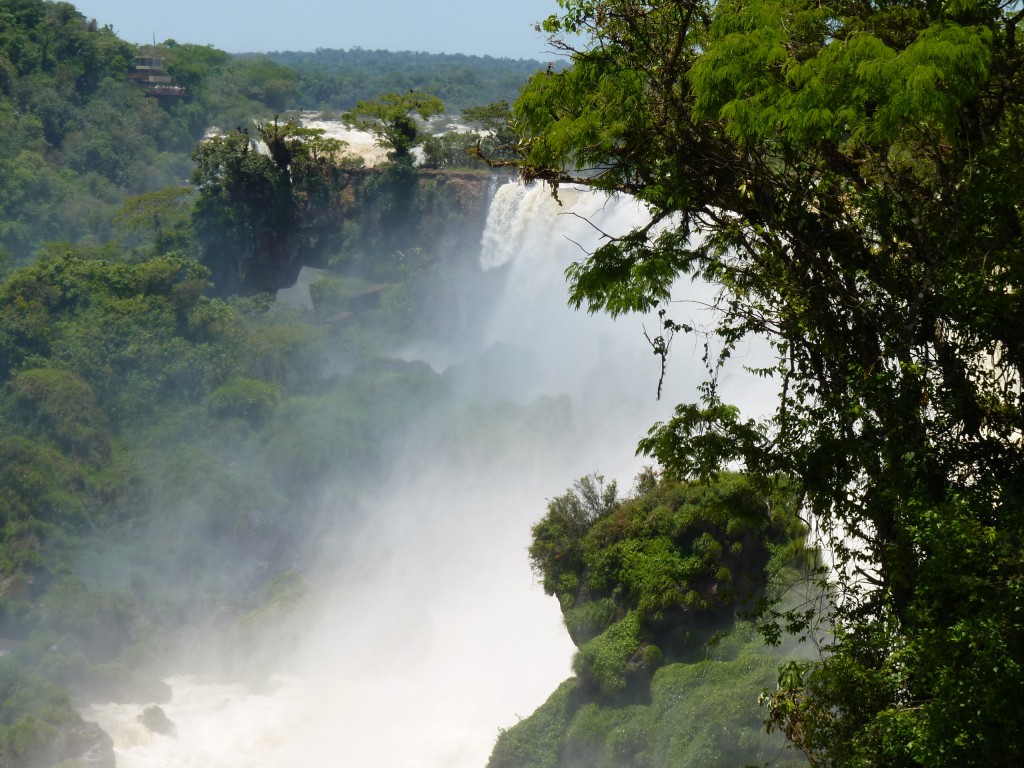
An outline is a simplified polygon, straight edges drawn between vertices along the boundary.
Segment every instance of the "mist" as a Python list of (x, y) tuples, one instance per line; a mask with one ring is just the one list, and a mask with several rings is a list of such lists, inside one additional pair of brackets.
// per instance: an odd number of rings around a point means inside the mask
[[(526, 558), (531, 526), (576, 478), (595, 471), (627, 490), (644, 462), (633, 454), (637, 440), (655, 420), (667, 418), (674, 403), (690, 397), (705, 373), (696, 348), (676, 351), (662, 400), (656, 398), (660, 364), (644, 341), (644, 331), (658, 329), (658, 317), (607, 318), (567, 308), (564, 268), (610, 234), (621, 234), (643, 220), (644, 210), (633, 200), (563, 187), (560, 206), (545, 188), (510, 183), (495, 189), (482, 242), (465, 244), (477, 253), (443, 295), (428, 299), (420, 333), (392, 355), (432, 367), (452, 392), (443, 406), (423, 412), (399, 437), (382, 446), (384, 475), (356, 486), (343, 479), (312, 500), (316, 525), (296, 569), (315, 587), (307, 605), (288, 619), (295, 627), (266, 627), (268, 635), (287, 639), (259, 650), (239, 646), (209, 647), (199, 638), (190, 653), (209, 658), (191, 666), (203, 674), (169, 678), (173, 696), (162, 708), (178, 730), (175, 737), (153, 733), (138, 721), (139, 705), (96, 705), (82, 713), (113, 735), (119, 767), (218, 766), (245, 768), (290, 765), (412, 766), (458, 768), (484, 765), (497, 733), (533, 711), (570, 672), (571, 645), (555, 599), (543, 595)], [(695, 321), (711, 296), (708, 286), (685, 285), (676, 308)], [(256, 666), (244, 663), (253, 654), (261, 657)], [(758, 406), (747, 385), (747, 405)]]

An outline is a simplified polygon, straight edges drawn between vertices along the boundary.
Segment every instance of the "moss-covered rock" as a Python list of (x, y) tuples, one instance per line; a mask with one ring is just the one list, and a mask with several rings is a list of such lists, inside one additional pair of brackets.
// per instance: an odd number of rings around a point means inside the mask
[(87, 756), (91, 753), (97, 756), (107, 753), (110, 761), (87, 763), (98, 768), (113, 768), (112, 744), (109, 737), (93, 724), (83, 723), (65, 692), (31, 674), (13, 659), (3, 658), (0, 662), (0, 764), (7, 768), (33, 768), (52, 765), (63, 760)]
[(732, 645), (735, 657), (663, 665), (655, 671), (644, 693), (646, 699), (618, 700), (597, 699), (576, 677), (565, 681), (536, 712), (500, 734), (486, 768), (733, 768), (756, 764), (787, 768), (807, 765), (802, 755), (787, 748), (784, 738), (780, 734), (768, 735), (762, 725), (757, 699), (758, 691), (775, 683), (780, 656), (758, 645), (753, 629), (745, 625)]
[(150, 705), (144, 709), (137, 719), (142, 724), (147, 728), (155, 733), (168, 736), (177, 736), (177, 727), (173, 721), (172, 722), (161, 707), (157, 705)]
[(627, 679), (662, 662), (702, 658), (706, 641), (732, 625), (738, 611), (752, 609), (767, 587), (769, 574), (802, 547), (803, 531), (796, 517), (796, 497), (783, 481), (769, 492), (739, 475), (724, 475), (712, 484), (668, 481), (649, 482), (634, 497), (619, 501), (614, 484), (605, 485), (598, 475), (580, 479), (569, 492), (550, 501), (547, 515), (534, 526), (529, 557), (547, 592), (558, 597), (569, 634), (580, 649), (573, 666), (582, 681), (608, 694), (626, 689)]
[(657, 648), (645, 642), (642, 637), (640, 621), (635, 613), (631, 613), (621, 620), (613, 623), (604, 631), (581, 646), (573, 658), (573, 670), (583, 680), (595, 683), (602, 693), (615, 694), (625, 690), (633, 678), (656, 667), (662, 656)]
[(769, 489), (738, 475), (724, 475), (711, 484), (659, 480), (649, 471), (639, 478), (635, 496), (619, 501), (615, 486), (595, 475), (579, 480), (568, 493), (551, 501), (546, 515), (534, 528), (529, 557), (547, 592), (558, 597), (570, 636), (579, 648), (572, 662), (576, 677), (564, 682), (538, 711), (500, 735), (487, 768), (733, 768), (754, 763), (793, 766), (806, 764), (801, 755), (784, 752), (786, 740), (763, 730), (757, 694), (774, 683), (783, 656), (764, 646), (754, 625), (737, 621), (737, 613), (763, 597), (771, 576), (802, 554), (804, 531), (796, 516), (797, 497), (784, 480)]

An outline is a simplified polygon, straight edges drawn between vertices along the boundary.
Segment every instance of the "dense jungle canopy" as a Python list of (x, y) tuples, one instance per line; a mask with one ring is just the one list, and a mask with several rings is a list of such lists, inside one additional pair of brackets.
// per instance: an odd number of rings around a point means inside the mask
[[(234, 57), (213, 48), (172, 41), (137, 48), (65, 2), (0, 0), (0, 532), (0, 766), (52, 766), (103, 746), (103, 734), (83, 723), (75, 709), (90, 701), (165, 702), (169, 671), (204, 664), (189, 657), (200, 636), (252, 650), (295, 642), (286, 628), (312, 604), (306, 564), (316, 540), (317, 499), (338, 483), (337, 499), (370, 491), (385, 469), (385, 448), (425, 413), (449, 405), (447, 384), (424, 364), (406, 363), (383, 356), (425, 324), (446, 322), (423, 305), (428, 288), (443, 307), (455, 265), (476, 255), (490, 175), (420, 175), (413, 167), (365, 169), (335, 140), (301, 125), (295, 112), (297, 73), (263, 56)], [(310, 289), (310, 309), (272, 308), (274, 290), (290, 283), (303, 264), (324, 268)], [(138, 81), (137, 55), (159, 60), (176, 91), (151, 92)], [(477, 93), (508, 94), (481, 71)], [(459, 251), (458, 231), (476, 232), (471, 255)], [(375, 83), (394, 89), (401, 84), (378, 73)], [(521, 70), (490, 60), (489, 72)], [(219, 139), (202, 140), (210, 127), (225, 129)]]
[[(490, 134), (477, 153), (529, 180), (632, 195), (649, 206), (649, 223), (603, 245), (568, 269), (570, 303), (597, 313), (659, 312), (662, 325), (648, 340), (670, 378), (680, 337), (697, 337), (707, 375), (697, 403), (682, 403), (638, 445), (656, 464), (625, 499), (592, 475), (549, 502), (528, 555), (545, 590), (557, 597), (577, 651), (574, 674), (537, 713), (500, 735), (492, 766), (701, 766), (772, 760), (778, 745), (747, 722), (760, 688), (768, 729), (792, 742), (784, 764), (826, 766), (1018, 766), (1024, 757), (1024, 547), (1020, 284), (1024, 281), (1024, 102), (1020, 1), (557, 0), (561, 11), (541, 23), (564, 65), (362, 51), (237, 55), (173, 40), (139, 49), (63, 2), (0, 0), (0, 651), (0, 767), (50, 766), (73, 757), (84, 726), (73, 705), (87, 700), (160, 701), (190, 642), (213, 635), (212, 649), (285, 647), (317, 592), (299, 567), (317, 535), (316, 495), (369, 496), (384, 476), (387, 451), (427, 412), (457, 441), (484, 447), (491, 424), (518, 421), (530, 429), (557, 429), (553, 403), (459, 410), (448, 380), (425, 365), (386, 357), (425, 324), (453, 323), (460, 232), (480, 232), (489, 175), (466, 154), (478, 137), (461, 131), (429, 136), (422, 119), (446, 107)], [(750, 337), (767, 343), (775, 362), (754, 372), (779, 396), (771, 415), (756, 421), (723, 400), (719, 384)], [(349, 109), (349, 123), (376, 128), (392, 160), (371, 171), (289, 109)], [(718, 286), (713, 328), (695, 326), (673, 289), (694, 275)], [(272, 309), (271, 292), (291, 282), (302, 265), (320, 267), (307, 311)], [(128, 75), (138, 54), (160, 58), (180, 94), (156, 99)], [(815, 653), (800, 661), (757, 646), (758, 635), (773, 644), (804, 636)], [(795, 604), (780, 577), (828, 603)]]
[[(158, 192), (187, 184), (194, 167), (189, 156), (208, 128), (254, 131), (253, 121), (273, 123), (279, 113), (283, 124), (303, 110), (343, 110), (390, 92), (407, 93), (412, 87), (443, 99), (450, 113), (513, 99), (526, 76), (544, 67), (541, 63), (483, 57), (360, 51), (325, 51), (305, 56), (232, 55), (208, 46), (170, 40), (156, 45), (136, 46), (118, 38), (110, 25), (85, 17), (69, 3), (40, 0), (2, 0), (0, 6), (0, 177), (0, 267), (28, 263), (39, 248), (54, 240), (105, 248), (112, 243), (135, 246), (140, 220), (152, 230), (154, 220), (179, 215), (184, 206), (154, 205), (152, 197), (129, 212), (120, 211), (126, 197)], [(137, 54), (159, 59), (180, 95), (154, 97), (130, 77)], [(465, 150), (477, 136), (447, 136), (447, 146), (437, 146), (429, 157), (434, 167), (471, 164)], [(310, 79), (331, 80), (332, 86), (310, 86)]]
[[(664, 324), (653, 351), (666, 356), (675, 334), (702, 332), (685, 324), (686, 308), (672, 302), (672, 285), (689, 274), (718, 283), (717, 330), (725, 345), (708, 349), (708, 377), (699, 403), (678, 405), (674, 418), (653, 428), (639, 446), (673, 476), (698, 479), (737, 466), (756, 477), (791, 476), (805, 489), (805, 512), (835, 558), (833, 636), (815, 663), (791, 666), (768, 699), (771, 726), (782, 729), (815, 765), (1016, 765), (1024, 753), (1024, 709), (1017, 704), (1024, 660), (1022, 541), (1021, 283), (1024, 248), (1024, 103), (1019, 2), (886, 2), (558, 0), (563, 12), (543, 22), (555, 46), (571, 57), (570, 69), (533, 76), (514, 108), (525, 143), (522, 175), (556, 185), (573, 181), (642, 198), (650, 207), (650, 224), (625, 237), (611, 240), (568, 271), (573, 304), (614, 314), (661, 307)], [(774, 414), (754, 422), (720, 399), (716, 378), (737, 346), (752, 335), (769, 341), (777, 361), (759, 373), (780, 393)], [(799, 630), (811, 617), (784, 611), (777, 619)]]

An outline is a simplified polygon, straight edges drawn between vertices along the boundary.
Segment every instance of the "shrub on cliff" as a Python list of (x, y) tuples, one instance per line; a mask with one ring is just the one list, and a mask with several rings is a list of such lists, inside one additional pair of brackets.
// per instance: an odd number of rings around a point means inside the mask
[(608, 694), (624, 689), (631, 674), (646, 676), (663, 660), (682, 660), (701, 654), (704, 644), (713, 634), (731, 626), (738, 611), (752, 610), (768, 584), (769, 574), (802, 551), (803, 530), (796, 516), (797, 495), (781, 480), (773, 491), (758, 487), (740, 475), (724, 474), (711, 484), (660, 480), (634, 497), (618, 501), (614, 484), (605, 485), (598, 475), (582, 478), (565, 494), (550, 501), (547, 515), (534, 526), (529, 558), (547, 593), (558, 597), (570, 636), (580, 649), (573, 666), (581, 681), (593, 683)]

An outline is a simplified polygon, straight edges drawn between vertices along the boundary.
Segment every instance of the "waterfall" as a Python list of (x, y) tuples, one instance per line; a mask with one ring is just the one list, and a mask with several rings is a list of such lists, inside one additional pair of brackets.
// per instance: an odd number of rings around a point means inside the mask
[[(394, 458), (395, 475), (375, 496), (358, 502), (366, 510), (342, 531), (324, 531), (324, 555), (337, 561), (319, 622), (265, 693), (194, 678), (172, 678), (173, 699), (163, 708), (179, 729), (177, 738), (150, 733), (134, 719), (141, 706), (103, 705), (83, 712), (114, 736), (119, 768), (211, 766), (222, 768), (341, 765), (357, 768), (481, 768), (500, 729), (531, 713), (569, 673), (572, 650), (556, 603), (534, 582), (526, 557), (531, 525), (544, 514), (547, 500), (561, 493), (583, 474), (599, 470), (626, 490), (643, 462), (632, 455), (637, 440), (654, 420), (667, 418), (672, 404), (690, 396), (703, 373), (696, 348), (678, 348), (665, 401), (655, 401), (659, 365), (642, 338), (644, 329), (657, 330), (658, 318), (589, 316), (566, 308), (565, 267), (610, 234), (621, 234), (645, 219), (642, 206), (627, 197), (606, 197), (575, 188), (562, 188), (558, 205), (546, 188), (508, 183), (495, 191), (481, 247), (479, 280), (466, 289), (474, 307), (461, 331), (423, 346), (422, 357), (439, 369), (468, 405), (462, 425), (424, 424)], [(701, 303), (711, 297), (707, 286), (686, 286), (686, 296)], [(518, 404), (504, 420), (503, 401)], [(415, 346), (402, 355), (416, 357)]]

